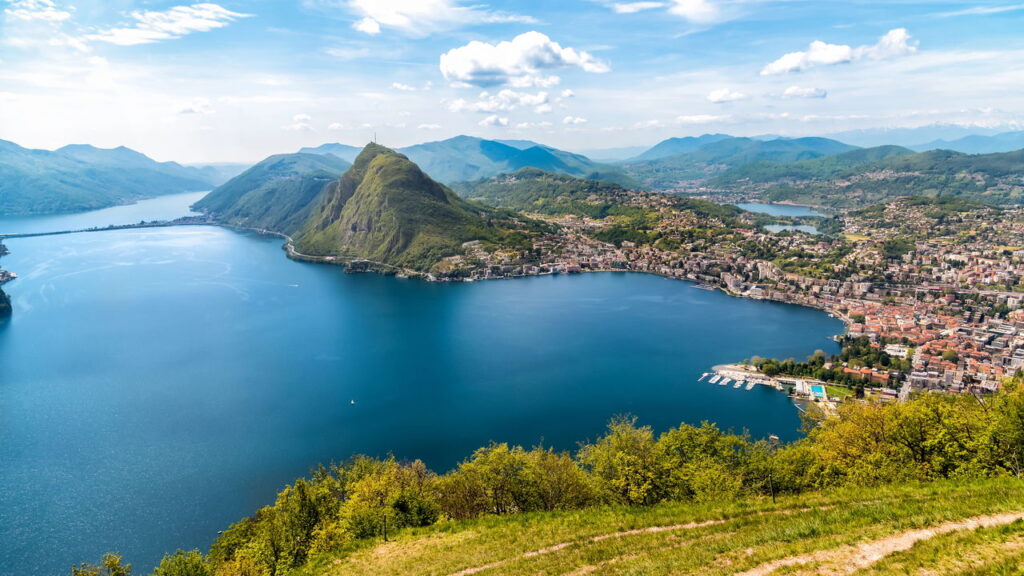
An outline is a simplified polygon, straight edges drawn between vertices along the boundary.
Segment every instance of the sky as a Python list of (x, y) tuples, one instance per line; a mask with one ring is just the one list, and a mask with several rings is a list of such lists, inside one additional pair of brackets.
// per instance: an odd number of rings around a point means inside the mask
[(70, 143), (132, 147), (157, 159), (187, 162), (248, 162), (332, 141), (361, 146), (372, 139), (396, 147), (465, 134), (494, 139), (528, 139), (575, 151), (651, 145), (667, 137), (714, 133), (797, 136), (948, 125), (991, 131), (1024, 129), (1024, 3), (1017, 1), (813, 0), (224, 0), (205, 3), (153, 0), (0, 0), (0, 137), (27, 147), (53, 149)]

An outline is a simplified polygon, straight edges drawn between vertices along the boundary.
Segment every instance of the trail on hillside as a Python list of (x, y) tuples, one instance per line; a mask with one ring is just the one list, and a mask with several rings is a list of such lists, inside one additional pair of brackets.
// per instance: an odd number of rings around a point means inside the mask
[(589, 542), (599, 542), (606, 539), (626, 537), (636, 535), (695, 529), (722, 524), (729, 520), (710, 520), (701, 522), (694, 522), (682, 524), (649, 527), (599, 535), (584, 539), (561, 543), (524, 553), (518, 557), (498, 561), (484, 565), (468, 568), (452, 574), (449, 576), (471, 576), (481, 572), (499, 567), (518, 558), (531, 558), (560, 551), (580, 543)]
[(738, 573), (733, 576), (767, 576), (781, 568), (813, 563), (819, 565), (814, 567), (813, 573), (831, 576), (843, 576), (852, 574), (861, 569), (869, 567), (892, 554), (910, 549), (916, 543), (949, 533), (1005, 525), (1024, 519), (1024, 511), (975, 517), (958, 521), (945, 523), (929, 528), (907, 531), (855, 546), (845, 546), (777, 560), (760, 565), (750, 570)]

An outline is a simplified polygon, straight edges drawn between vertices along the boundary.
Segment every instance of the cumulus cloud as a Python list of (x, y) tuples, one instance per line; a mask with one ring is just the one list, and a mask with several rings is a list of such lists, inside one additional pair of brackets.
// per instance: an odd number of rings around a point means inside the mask
[(421, 124), (417, 126), (417, 129), (422, 130), (437, 130), (442, 128), (442, 126), (438, 124)]
[(197, 99), (187, 106), (179, 109), (178, 114), (185, 115), (209, 115), (214, 113), (214, 110), (209, 100), (205, 99)]
[(475, 102), (469, 102), (464, 99), (458, 99), (449, 103), (449, 110), (456, 112), (464, 111), (485, 113), (508, 112), (523, 107), (535, 107), (539, 113), (544, 106), (550, 112), (549, 100), (550, 100), (548, 92), (531, 93), (517, 91), (509, 89), (505, 89), (496, 93), (482, 92), (479, 96), (479, 100)]
[(819, 88), (791, 86), (783, 92), (782, 97), (788, 99), (822, 99), (826, 98), (828, 94), (826, 90)]
[(293, 131), (312, 131), (313, 129), (311, 123), (312, 117), (306, 114), (297, 114), (292, 117), (291, 123), (282, 127), (286, 130)]
[(716, 103), (724, 103), (740, 101), (749, 98), (746, 94), (728, 89), (729, 88), (724, 88), (715, 90), (708, 94), (707, 99), (709, 102)]
[(584, 124), (588, 122), (588, 120), (584, 118), (571, 116), (566, 116), (562, 121), (563, 124), (568, 125), (579, 125)]
[(38, 21), (55, 23), (67, 20), (71, 17), (71, 13), (67, 10), (61, 9), (51, 0), (8, 0), (10, 7), (5, 9), (4, 13), (8, 19), (24, 21)]
[(509, 119), (506, 117), (501, 117), (497, 115), (492, 115), (479, 122), (479, 126), (486, 127), (507, 127), (509, 124)]
[(458, 0), (349, 0), (348, 5), (349, 9), (361, 18), (352, 25), (355, 30), (372, 35), (380, 34), (384, 28), (395, 29), (413, 36), (425, 36), (438, 31), (466, 25), (494, 23), (535, 23), (534, 18), (510, 13), (487, 10), (477, 5), (465, 5)]
[(911, 36), (905, 28), (891, 30), (879, 39), (876, 44), (857, 47), (856, 48), (846, 45), (829, 44), (822, 41), (815, 41), (810, 44), (808, 50), (788, 53), (762, 68), (761, 75), (776, 75), (803, 71), (816, 66), (826, 66), (853, 62), (863, 60), (882, 60), (910, 55), (917, 51), (917, 41), (911, 41)]
[(646, 11), (660, 9), (666, 9), (669, 14), (680, 17), (685, 20), (694, 24), (705, 25), (717, 23), (729, 19), (718, 0), (668, 0), (664, 1), (605, 2), (616, 14), (633, 14)]
[(515, 87), (548, 87), (557, 85), (561, 79), (547, 72), (554, 70), (575, 67), (590, 73), (605, 73), (610, 71), (609, 65), (585, 52), (562, 46), (542, 33), (532, 31), (520, 35), (509, 41), (503, 41), (496, 44), (474, 41), (464, 46), (450, 50), (440, 57), (440, 68), (444, 78), (455, 85), (488, 87), (505, 85)]
[(196, 32), (203, 32), (225, 27), (235, 20), (251, 15), (234, 12), (216, 4), (202, 3), (188, 6), (176, 6), (164, 11), (134, 11), (129, 14), (134, 21), (131, 25), (109, 29), (85, 36), (87, 40), (105, 42), (117, 45), (126, 46), (152, 43), (164, 40), (175, 39)]
[(416, 88), (405, 84), (396, 82), (392, 84), (392, 88), (399, 91), (408, 92), (413, 92), (417, 90)]

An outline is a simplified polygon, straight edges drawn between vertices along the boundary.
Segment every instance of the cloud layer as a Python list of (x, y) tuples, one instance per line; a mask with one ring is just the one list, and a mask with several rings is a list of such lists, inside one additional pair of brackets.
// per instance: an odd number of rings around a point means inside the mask
[(354, 29), (365, 34), (374, 35), (380, 34), (384, 29), (394, 29), (413, 36), (425, 36), (444, 29), (473, 24), (502, 23), (518, 22), (523, 23), (534, 23), (535, 19), (525, 16), (488, 10), (476, 5), (471, 6), (463, 5), (456, 0), (349, 0), (348, 7), (360, 18), (353, 25)]
[(117, 45), (126, 46), (152, 43), (165, 40), (178, 38), (196, 32), (203, 32), (225, 27), (231, 22), (249, 15), (231, 11), (216, 4), (202, 3), (188, 6), (176, 6), (164, 11), (134, 11), (130, 15), (134, 22), (129, 25), (109, 29), (85, 36), (86, 40), (105, 42)]
[(917, 42), (913, 42), (907, 30), (903, 28), (889, 30), (876, 44), (853, 48), (848, 45), (829, 44), (819, 40), (812, 42), (806, 51), (788, 53), (762, 68), (761, 75), (777, 75), (804, 71), (817, 66), (827, 66), (865, 60), (882, 60), (910, 55), (917, 51)]
[(547, 87), (558, 85), (560, 78), (549, 73), (554, 70), (575, 67), (590, 73), (605, 73), (610, 71), (610, 65), (585, 52), (562, 46), (544, 34), (533, 31), (516, 36), (513, 40), (492, 44), (476, 41), (442, 54), (440, 58), (440, 70), (445, 79), (456, 85), (485, 87), (504, 86), (519, 87)]

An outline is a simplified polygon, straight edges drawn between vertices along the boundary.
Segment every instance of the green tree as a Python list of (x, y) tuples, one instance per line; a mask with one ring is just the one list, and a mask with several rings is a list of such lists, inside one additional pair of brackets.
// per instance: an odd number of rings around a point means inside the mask
[(93, 565), (84, 563), (77, 567), (72, 567), (72, 576), (131, 576), (132, 572), (131, 564), (123, 563), (122, 557), (118, 554), (108, 553), (103, 556), (100, 565)]
[(165, 555), (158, 566), (154, 571), (153, 576), (210, 576), (211, 573), (207, 564), (201, 553), (197, 550), (186, 552), (178, 549), (173, 555)]

